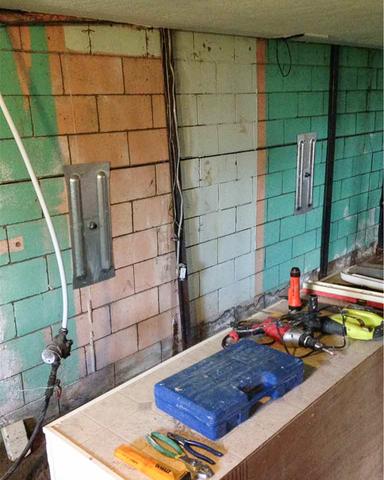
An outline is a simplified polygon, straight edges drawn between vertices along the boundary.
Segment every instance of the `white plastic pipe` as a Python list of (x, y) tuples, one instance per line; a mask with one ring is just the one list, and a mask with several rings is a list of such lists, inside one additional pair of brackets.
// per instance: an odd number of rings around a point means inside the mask
[(63, 262), (57, 238), (51, 218), (40, 187), (27, 153), (11, 116), (1, 93), (0, 94), (0, 107), (8, 124), (20, 152), (30, 177), (45, 218), (55, 253), (60, 276), (62, 291), (62, 301), (63, 305), (62, 312), (62, 328), (67, 330), (68, 316), (68, 298), (65, 274)]

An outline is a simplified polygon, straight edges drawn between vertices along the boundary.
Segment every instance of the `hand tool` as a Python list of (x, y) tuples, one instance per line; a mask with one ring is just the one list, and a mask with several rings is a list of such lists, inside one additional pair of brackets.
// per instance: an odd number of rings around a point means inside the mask
[(371, 311), (356, 309), (346, 309), (342, 309), (340, 313), (329, 316), (330, 321), (337, 322), (339, 328), (345, 326), (347, 336), (354, 339), (363, 340), (370, 340), (382, 337), (384, 328), (384, 319), (379, 315)]
[(300, 296), (300, 269), (296, 267), (292, 267), (290, 274), (290, 281), (288, 291), (288, 307), (290, 311), (296, 311), (302, 309), (302, 302)]
[[(193, 478), (201, 479), (201, 480), (209, 478), (213, 476), (213, 472), (211, 468), (200, 460), (194, 459), (186, 455), (183, 449), (174, 441), (165, 435), (158, 432), (153, 432), (145, 437), (147, 441), (154, 449), (168, 457), (182, 461), (191, 473)], [(170, 449), (162, 446), (159, 442), (160, 441), (167, 445)]]
[(184, 448), (184, 450), (196, 457), (212, 465), (216, 464), (214, 460), (202, 454), (191, 447), (199, 448), (218, 457), (222, 457), (223, 453), (203, 443), (198, 441), (190, 440), (180, 435), (169, 432), (167, 434), (168, 438), (169, 438), (175, 442), (180, 446)]
[(188, 471), (177, 471), (171, 468), (167, 465), (127, 445), (120, 445), (114, 452), (115, 457), (121, 460), (125, 463), (145, 474), (153, 480), (191, 480), (191, 473)]

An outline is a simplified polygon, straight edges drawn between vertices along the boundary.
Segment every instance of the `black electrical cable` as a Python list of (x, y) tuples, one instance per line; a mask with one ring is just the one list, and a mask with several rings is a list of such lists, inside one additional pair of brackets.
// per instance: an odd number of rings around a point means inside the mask
[(8, 480), (13, 474), (24, 460), (43, 424), (46, 416), (51, 398), (53, 394), (54, 389), (57, 384), (57, 371), (61, 363), (54, 363), (51, 367), (50, 375), (49, 376), (46, 389), (45, 394), (44, 406), (42, 412), (38, 421), (24, 449), (19, 457), (11, 466), (0, 479), (1, 480)]
[(286, 77), (290, 74), (292, 66), (292, 59), (290, 47), (288, 42), (286, 38), (279, 39), (282, 43), (283, 42), (286, 47), (288, 53), (289, 59), (288, 70), (284, 71), (283, 65), (281, 64), (279, 56), (279, 40), (276, 45), (276, 62), (280, 71), (281, 75), (285, 78)]

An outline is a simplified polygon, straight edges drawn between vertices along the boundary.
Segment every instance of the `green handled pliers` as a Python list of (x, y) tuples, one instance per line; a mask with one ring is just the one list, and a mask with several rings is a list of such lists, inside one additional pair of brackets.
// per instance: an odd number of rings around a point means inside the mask
[[(189, 457), (184, 451), (176, 442), (160, 432), (153, 432), (145, 437), (149, 444), (160, 453), (170, 458), (182, 461), (186, 466), (189, 471), (193, 474), (195, 478), (203, 480), (212, 477), (214, 473), (210, 467), (200, 460)], [(160, 442), (161, 442), (167, 446), (163, 446)]]

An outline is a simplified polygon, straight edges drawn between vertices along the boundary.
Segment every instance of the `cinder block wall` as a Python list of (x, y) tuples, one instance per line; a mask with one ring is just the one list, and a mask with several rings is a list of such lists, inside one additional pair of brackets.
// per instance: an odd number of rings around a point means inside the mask
[[(25, 27), (0, 30), (0, 87), (38, 175), (63, 251), (69, 291), (69, 335), (74, 341), (73, 352), (60, 371), (64, 391), (61, 405), (63, 410), (78, 405), (171, 355), (173, 326), (178, 317), (175, 272), (171, 198), (159, 31), (116, 26), (81, 25), (70, 27)], [(41, 210), (14, 141), (2, 115), (0, 117), (0, 423), (39, 411), (49, 368), (42, 364), (40, 352), (58, 330), (61, 317), (61, 293), (56, 261)], [(68, 230), (68, 210), (63, 177), (63, 164), (111, 162), (111, 190), (113, 245), (116, 277), (80, 291), (72, 288), (71, 254)], [(58, 414), (58, 402), (52, 402), (52, 414)], [(93, 329), (95, 357), (89, 344)], [(89, 319), (88, 298), (91, 302), (92, 326)]]
[(257, 131), (256, 70), (256, 40), (252, 38), (184, 32), (176, 32), (174, 36), (174, 48), (179, 129), (181, 152), (181, 167), (185, 209), (185, 229), (192, 319), (197, 323), (214, 318), (221, 312), (253, 297), (255, 289), (256, 211)]

